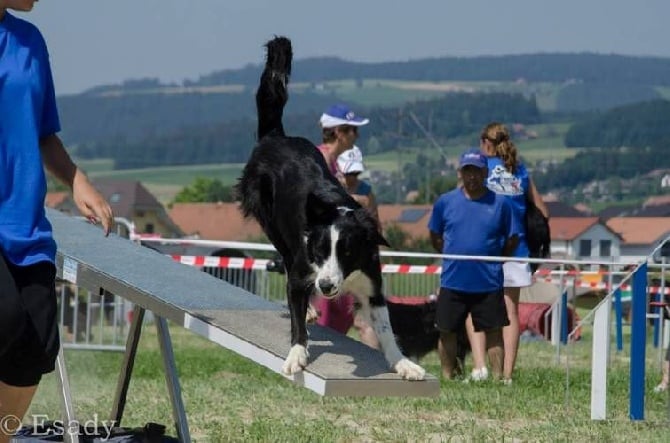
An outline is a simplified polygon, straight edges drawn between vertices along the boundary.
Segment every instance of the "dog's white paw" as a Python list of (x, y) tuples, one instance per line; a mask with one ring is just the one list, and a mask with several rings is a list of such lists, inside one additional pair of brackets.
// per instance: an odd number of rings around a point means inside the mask
[(306, 367), (309, 354), (308, 353), (306, 347), (299, 345), (294, 345), (291, 349), (284, 363), (282, 368), (282, 372), (287, 375), (292, 375), (302, 371)]
[(405, 379), (410, 380), (423, 380), (425, 376), (425, 370), (420, 366), (414, 363), (410, 360), (406, 358), (402, 358), (394, 367), (395, 371)]

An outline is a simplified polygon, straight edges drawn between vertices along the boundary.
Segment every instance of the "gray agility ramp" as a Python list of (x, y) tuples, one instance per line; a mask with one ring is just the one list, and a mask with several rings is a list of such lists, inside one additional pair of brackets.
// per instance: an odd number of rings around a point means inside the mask
[[(120, 421), (141, 328), (141, 319), (146, 309), (156, 316), (167, 373), (168, 383), (176, 421), (185, 427), (185, 415), (181, 401), (166, 319), (279, 373), (290, 348), (290, 319), (285, 308), (213, 277), (195, 268), (174, 262), (172, 258), (114, 235), (105, 239), (99, 229), (83, 221), (52, 210), (48, 210), (58, 248), (57, 260), (58, 276), (93, 291), (105, 290), (131, 301), (136, 307), (126, 349), (126, 357), (119, 382), (113, 417)], [(424, 381), (406, 381), (390, 371), (382, 354), (348, 337), (318, 326), (310, 326), (310, 363), (304, 372), (288, 379), (323, 396), (438, 396), (440, 382), (428, 373)]]

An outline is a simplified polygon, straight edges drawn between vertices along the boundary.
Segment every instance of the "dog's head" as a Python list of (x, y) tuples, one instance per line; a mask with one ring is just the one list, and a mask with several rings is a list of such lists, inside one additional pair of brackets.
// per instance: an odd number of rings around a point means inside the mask
[(372, 295), (373, 285), (380, 286), (381, 282), (381, 275), (379, 255), (379, 245), (390, 245), (378, 231), (375, 219), (363, 208), (352, 209), (348, 208), (338, 208), (338, 214), (331, 225), (317, 225), (306, 234), (306, 242), (308, 259), (314, 271), (314, 283), (317, 294), (330, 298), (337, 296), (342, 290), (353, 291), (362, 295)]

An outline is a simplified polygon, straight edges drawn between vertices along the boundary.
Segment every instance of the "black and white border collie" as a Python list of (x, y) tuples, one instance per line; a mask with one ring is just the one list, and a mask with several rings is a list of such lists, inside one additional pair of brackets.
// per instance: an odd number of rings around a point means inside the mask
[(389, 245), (378, 232), (376, 222), (368, 212), (353, 200), (329, 170), (322, 155), (312, 143), (304, 138), (290, 137), (285, 134), (282, 122), (283, 110), (288, 98), (287, 87), (291, 69), (292, 51), (290, 39), (277, 37), (267, 43), (266, 63), (256, 95), (258, 118), (258, 141), (235, 187), (235, 192), (244, 215), (254, 217), (283, 258), (287, 275), (287, 296), (291, 321), (291, 348), (282, 369), (286, 375), (296, 374), (306, 367), (308, 360), (306, 317), (310, 296), (315, 293), (331, 299), (343, 293), (353, 293), (356, 298), (356, 307), (376, 332), (383, 353), (390, 366), (405, 379), (419, 380), (424, 378), (424, 369), (402, 355), (394, 339), (382, 289), (382, 281), (378, 245)]

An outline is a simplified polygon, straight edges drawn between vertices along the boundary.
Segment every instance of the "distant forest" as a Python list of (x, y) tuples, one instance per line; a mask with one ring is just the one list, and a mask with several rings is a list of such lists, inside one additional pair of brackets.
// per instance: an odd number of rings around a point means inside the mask
[[(312, 82), (356, 78), (378, 78), (423, 81), (513, 81), (521, 79), (530, 82), (546, 82), (559, 83), (572, 80), (590, 83), (601, 83), (670, 86), (670, 59), (662, 58), (581, 53), (577, 54), (547, 54), (433, 58), (399, 62), (367, 63), (348, 62), (335, 57), (309, 58), (295, 61), (293, 67), (293, 81)], [(240, 69), (224, 70), (200, 77), (197, 81), (185, 82), (185, 85), (206, 85), (233, 84), (256, 85), (261, 69), (261, 63)]]
[[(117, 169), (123, 169), (167, 165), (215, 163), (238, 163), (246, 161), (255, 142), (256, 119), (247, 118), (213, 125), (190, 128), (167, 135), (149, 136), (135, 142), (128, 142), (120, 138), (112, 138), (107, 142), (87, 143), (78, 147), (76, 153), (80, 158), (113, 158)], [(539, 122), (540, 114), (534, 101), (517, 94), (458, 93), (446, 95), (444, 98), (410, 103), (402, 108), (402, 113), (414, 116), (425, 124), (427, 128), (439, 141), (478, 131), (483, 125), (495, 119), (531, 124)], [(367, 145), (369, 153), (381, 152), (412, 144), (418, 139), (425, 139), (425, 135), (416, 124), (401, 124), (400, 116), (397, 109), (373, 108), (364, 111), (375, 123), (362, 133), (361, 143)], [(285, 118), (285, 127), (289, 133), (306, 136), (316, 143), (321, 141), (317, 123), (320, 111), (304, 115), (290, 115)], [(373, 137), (375, 142), (369, 143)]]
[(658, 168), (670, 168), (670, 132), (668, 125), (670, 114), (670, 101), (657, 100), (613, 109), (587, 117), (572, 125), (565, 137), (566, 146), (593, 148), (584, 151), (558, 165), (551, 165), (544, 174), (537, 174), (535, 179), (541, 188), (546, 189), (570, 187), (596, 180), (604, 180), (610, 177), (615, 177), (620, 179), (631, 178)]
[[(334, 58), (314, 58), (295, 60), (292, 82), (307, 82), (313, 86), (298, 94), (292, 94), (286, 110), (287, 115), (316, 114), (337, 99), (330, 91), (318, 90), (317, 85), (325, 81), (374, 79), (426, 81), (550, 82), (560, 86), (556, 102), (557, 111), (564, 112), (602, 110), (621, 105), (659, 98), (658, 87), (670, 86), (670, 59), (650, 57), (586, 54), (539, 54), (464, 58), (440, 58), (388, 63), (357, 63)], [(189, 127), (200, 127), (237, 120), (255, 119), (255, 112), (253, 96), (262, 67), (260, 63), (240, 69), (219, 71), (206, 75), (195, 81), (185, 81), (182, 85), (162, 84), (156, 79), (142, 79), (128, 80), (119, 85), (104, 85), (93, 88), (81, 94), (58, 97), (64, 140), (69, 144), (108, 142), (112, 139), (130, 143), (149, 137), (158, 137), (180, 132)], [(224, 85), (241, 85), (240, 91), (222, 93), (174, 92), (181, 87), (209, 87)]]
[(615, 108), (605, 112), (585, 116), (571, 126), (565, 137), (565, 146), (572, 147), (646, 147), (670, 136), (670, 101), (664, 100), (656, 100), (647, 102)]
[[(592, 148), (561, 164), (550, 166), (545, 174), (536, 174), (541, 189), (575, 186), (605, 176), (631, 177), (667, 165), (667, 123), (670, 119), (670, 103), (662, 98), (670, 92), (670, 58), (586, 54), (539, 54), (533, 55), (463, 58), (441, 58), (382, 63), (354, 63), (335, 58), (313, 58), (294, 61), (292, 82), (306, 85), (292, 94), (285, 112), (285, 126), (288, 132), (319, 142), (318, 116), (326, 106), (340, 100), (334, 91), (323, 87), (323, 81), (354, 80), (357, 86), (374, 79), (440, 82), (507, 82), (511, 91), (484, 90), (472, 93), (445, 93), (433, 99), (411, 100), (395, 105), (364, 107), (354, 103), (357, 111), (368, 115), (375, 123), (362, 132), (362, 143), (370, 153), (426, 144), (426, 134), (412, 120), (419, 121), (439, 144), (458, 136), (474, 134), (489, 120), (524, 124), (573, 122), (565, 138), (566, 147)], [(99, 86), (81, 94), (58, 97), (64, 139), (74, 150), (75, 155), (85, 158), (113, 158), (117, 169), (189, 164), (245, 162), (255, 139), (256, 128), (254, 94), (261, 68), (260, 63), (240, 69), (219, 71), (179, 85), (165, 85), (154, 79), (129, 80), (119, 85)], [(546, 87), (551, 91), (555, 112), (541, 112), (533, 89)], [(218, 87), (207, 93), (197, 92), (188, 87)], [(234, 86), (222, 93), (222, 86)]]

